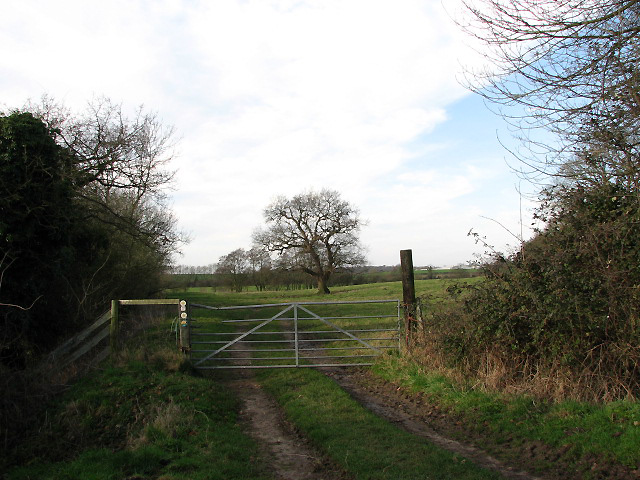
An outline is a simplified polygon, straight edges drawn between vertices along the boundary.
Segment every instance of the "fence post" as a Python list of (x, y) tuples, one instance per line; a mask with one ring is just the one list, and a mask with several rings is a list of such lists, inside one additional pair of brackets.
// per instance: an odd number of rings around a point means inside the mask
[(294, 302), (294, 338), (295, 360), (295, 367), (299, 367), (299, 347), (298, 324), (298, 304)]
[(402, 276), (403, 296), (404, 317), (405, 325), (405, 333), (407, 337), (407, 343), (409, 343), (411, 333), (417, 329), (416, 320), (416, 299), (415, 294), (414, 271), (412, 257), (412, 250), (408, 249), (400, 251)]
[(189, 307), (186, 300), (182, 300), (179, 302), (180, 308), (180, 348), (182, 352), (186, 355), (190, 354), (191, 348), (191, 339), (190, 316)]
[(111, 353), (115, 353), (118, 347), (119, 323), (119, 300), (111, 300), (111, 311), (110, 334), (110, 347)]

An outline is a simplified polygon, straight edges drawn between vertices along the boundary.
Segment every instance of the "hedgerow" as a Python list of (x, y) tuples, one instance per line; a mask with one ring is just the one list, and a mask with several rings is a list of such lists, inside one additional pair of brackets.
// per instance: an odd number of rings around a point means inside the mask
[(640, 204), (638, 196), (632, 189), (611, 183), (595, 186), (557, 186), (546, 190), (537, 217), (546, 225), (511, 255), (494, 254), (482, 265), (486, 281), (450, 289), (450, 294), (460, 297), (454, 306), (433, 314), (427, 321), (430, 329), (427, 346), (450, 366), (493, 377), (493, 383), (500, 386), (544, 384), (545, 394), (594, 399), (637, 398), (640, 394), (640, 334), (638, 317), (640, 306)]

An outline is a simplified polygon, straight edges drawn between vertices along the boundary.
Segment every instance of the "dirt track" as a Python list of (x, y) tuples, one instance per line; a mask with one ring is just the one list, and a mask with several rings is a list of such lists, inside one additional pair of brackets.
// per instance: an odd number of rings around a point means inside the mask
[(287, 421), (278, 405), (260, 386), (248, 370), (238, 371), (235, 380), (228, 381), (230, 386), (242, 400), (243, 406), (241, 413), (241, 419), (247, 426), (253, 437), (260, 442), (263, 456), (272, 472), (284, 480), (343, 480), (349, 478), (339, 468), (334, 466), (312, 447), (304, 437), (297, 433), (293, 426)]
[[(640, 479), (640, 472), (634, 471), (593, 458), (585, 459), (576, 467), (571, 468), (563, 456), (566, 452), (548, 447), (538, 442), (528, 442), (508, 438), (499, 445), (482, 435), (482, 429), (472, 427), (427, 403), (423, 396), (411, 394), (396, 386), (378, 379), (363, 369), (323, 369), (326, 375), (333, 379), (356, 400), (374, 413), (410, 432), (458, 454), (481, 466), (501, 473), (505, 478), (517, 480), (550, 479), (582, 479), (588, 471), (590, 477), (596, 479)], [(278, 478), (289, 480), (344, 480), (350, 477), (316, 451), (295, 429), (286, 419), (276, 402), (260, 388), (250, 371), (236, 371), (229, 383), (243, 401), (242, 418), (252, 434), (262, 445), (264, 459)], [(537, 476), (530, 472), (542, 471)]]

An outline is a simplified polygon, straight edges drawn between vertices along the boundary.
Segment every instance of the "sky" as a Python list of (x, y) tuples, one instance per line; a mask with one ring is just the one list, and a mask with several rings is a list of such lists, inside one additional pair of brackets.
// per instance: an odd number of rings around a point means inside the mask
[(262, 210), (277, 197), (330, 188), (357, 207), (366, 223), (359, 234), (370, 265), (397, 265), (401, 249), (412, 249), (414, 265), (450, 266), (470, 261), (487, 250), (467, 234), (472, 229), (499, 251), (510, 251), (520, 236), (530, 237), (532, 201), (518, 193), (528, 189), (512, 171), (508, 152), (500, 144), (511, 142), (507, 124), (461, 84), (464, 70), (483, 65), (483, 57), (451, 19), (458, 14), (457, 0), (205, 0), (24, 0), (5, 2), (0, 17), (0, 111), (18, 107), (45, 94), (79, 112), (91, 99), (104, 96), (132, 111), (141, 104), (175, 129), (176, 151), (170, 167), (176, 170), (175, 181), (168, 192), (179, 229), (191, 236), (176, 264), (206, 265), (237, 248), (250, 248), (252, 232), (263, 224)]

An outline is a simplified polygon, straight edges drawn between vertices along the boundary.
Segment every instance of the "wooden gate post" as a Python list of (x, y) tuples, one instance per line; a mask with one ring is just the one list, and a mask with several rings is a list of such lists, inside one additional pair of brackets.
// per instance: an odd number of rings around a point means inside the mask
[(180, 333), (180, 348), (182, 352), (186, 355), (190, 354), (191, 348), (191, 333), (189, 313), (189, 307), (186, 300), (182, 300), (179, 302), (180, 318), (180, 325), (179, 329)]
[(111, 300), (111, 311), (110, 334), (110, 349), (111, 353), (115, 353), (118, 347), (119, 325), (119, 300)]
[(407, 341), (409, 341), (410, 334), (417, 329), (416, 320), (416, 299), (415, 294), (414, 271), (412, 257), (412, 250), (408, 249), (400, 251), (402, 276), (403, 294), (404, 319), (405, 323), (405, 333), (407, 336)]

